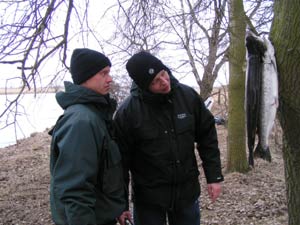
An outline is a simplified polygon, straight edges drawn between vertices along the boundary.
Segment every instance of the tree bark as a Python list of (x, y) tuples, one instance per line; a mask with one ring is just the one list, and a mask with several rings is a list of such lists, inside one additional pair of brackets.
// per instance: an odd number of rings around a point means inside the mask
[(229, 62), (229, 70), (230, 74), (229, 85), (229, 104), (228, 125), (227, 172), (244, 172), (248, 171), (248, 166), (246, 154), (245, 129), (245, 116), (244, 107), (245, 85), (245, 71), (243, 71), (243, 66), (245, 63), (245, 46), (244, 41), (246, 26), (243, 4), (243, 0), (230, 0), (229, 3), (230, 39)]
[(279, 75), (279, 108), (278, 113), (283, 132), (283, 156), (285, 164), (285, 176), (286, 180), (287, 194), (289, 221), (289, 225), (300, 225), (300, 128), (300, 71), (300, 33), (299, 29), (300, 25), (300, 4), (298, 0), (275, 0), (274, 17), (270, 36), (276, 51), (277, 63)]

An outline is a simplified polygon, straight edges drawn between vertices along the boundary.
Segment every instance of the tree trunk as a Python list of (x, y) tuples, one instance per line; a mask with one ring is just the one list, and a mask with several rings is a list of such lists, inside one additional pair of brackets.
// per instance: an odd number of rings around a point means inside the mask
[(229, 62), (229, 70), (230, 74), (229, 85), (229, 104), (228, 127), (227, 171), (231, 172), (235, 171), (240, 172), (244, 172), (248, 171), (248, 166), (246, 154), (245, 129), (245, 114), (244, 107), (245, 85), (245, 71), (242, 70), (245, 63), (245, 46), (244, 42), (246, 26), (244, 13), (243, 2), (242, 0), (229, 0), (230, 39)]
[(299, 0), (275, 0), (274, 17), (271, 32), (271, 39), (274, 45), (276, 51), (277, 63), (279, 74), (279, 108), (278, 113), (283, 132), (283, 156), (285, 164), (285, 174), (287, 190), (288, 209), (289, 219), (289, 225), (300, 225), (300, 128), (300, 71), (300, 30), (300, 22), (299, 18), (300, 12)]

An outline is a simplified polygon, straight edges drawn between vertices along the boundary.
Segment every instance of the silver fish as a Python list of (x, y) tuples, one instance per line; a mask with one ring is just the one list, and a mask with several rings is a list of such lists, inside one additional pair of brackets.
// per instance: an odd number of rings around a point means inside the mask
[(270, 153), (268, 139), (275, 120), (278, 103), (278, 86), (277, 69), (273, 46), (268, 39), (259, 37), (247, 30), (246, 37), (247, 60), (245, 105), (247, 128), (247, 141), (249, 153), (249, 165), (254, 166), (253, 152), (256, 134), (258, 134), (258, 143), (254, 153), (254, 157), (259, 157), (269, 161), (271, 161), (271, 155)]
[(264, 38), (264, 44), (267, 49), (265, 52), (263, 59), (262, 84), (261, 85), (261, 99), (259, 117), (258, 132), (258, 136), (259, 140), (256, 148), (254, 153), (254, 157), (259, 157), (268, 161), (271, 162), (271, 154), (269, 148), (269, 137), (271, 133), (276, 118), (276, 114), (278, 106), (278, 77), (276, 61), (275, 56), (275, 51), (273, 46), (270, 41), (266, 38)]

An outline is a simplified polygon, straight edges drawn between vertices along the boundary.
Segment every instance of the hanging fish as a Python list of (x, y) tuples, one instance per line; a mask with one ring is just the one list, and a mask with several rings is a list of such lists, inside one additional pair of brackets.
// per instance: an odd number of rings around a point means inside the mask
[(264, 45), (266, 46), (267, 50), (264, 55), (263, 60), (263, 68), (261, 90), (261, 99), (259, 116), (258, 133), (258, 143), (256, 148), (254, 152), (254, 157), (259, 157), (270, 162), (271, 162), (271, 154), (269, 148), (269, 137), (274, 124), (276, 118), (276, 114), (278, 106), (278, 77), (276, 61), (274, 48), (271, 43), (268, 39), (264, 38)]
[(249, 30), (246, 34), (247, 63), (246, 82), (246, 91), (245, 98), (246, 96), (245, 106), (246, 114), (247, 136), (247, 140), (249, 155), (248, 162), (249, 160), (249, 165), (254, 166), (253, 151), (255, 143), (255, 139), (256, 135), (259, 118), (259, 110), (260, 104), (262, 72), (263, 68), (263, 56), (266, 49), (262, 42), (251, 32)]
[[(268, 39), (258, 37), (250, 31), (247, 31), (246, 36), (247, 61), (246, 84), (245, 104), (247, 131), (247, 141), (249, 153), (249, 165), (254, 166), (253, 156), (262, 158), (268, 161), (271, 161), (271, 155), (269, 149), (268, 139), (275, 120), (278, 103), (278, 83), (276, 62), (274, 54), (274, 48)], [(256, 134), (258, 134), (258, 143), (253, 154)]]

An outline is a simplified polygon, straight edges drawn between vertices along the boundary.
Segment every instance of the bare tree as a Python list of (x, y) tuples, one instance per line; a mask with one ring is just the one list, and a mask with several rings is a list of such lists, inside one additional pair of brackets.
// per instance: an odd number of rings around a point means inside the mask
[(244, 172), (248, 171), (248, 167), (246, 154), (245, 135), (245, 114), (243, 105), (244, 103), (245, 85), (245, 73), (243, 70), (243, 65), (245, 61), (245, 52), (244, 40), (246, 28), (246, 23), (244, 9), (242, 0), (229, 0), (230, 34), (229, 68), (230, 72), (229, 93), (229, 108), (228, 131), (227, 171), (232, 172)]
[[(128, 54), (142, 49), (150, 51), (158, 54), (165, 55), (165, 60), (176, 72), (186, 76), (194, 75), (201, 91), (202, 98), (206, 99), (212, 91), (213, 84), (221, 67), (226, 61), (226, 36), (227, 33), (225, 15), (226, 1), (212, 1), (207, 3), (200, 1), (194, 2), (181, 0), (174, 2), (164, 0), (142, 1), (133, 1), (125, 0), (119, 3), (119, 14), (115, 21), (118, 27), (117, 31), (114, 38), (118, 36), (123, 39), (122, 45), (117, 47), (119, 50)], [(124, 23), (120, 22), (124, 19)]]
[[(32, 90), (36, 94), (39, 79), (42, 79), (39, 72), (41, 67), (44, 66), (48, 59), (55, 55), (57, 52), (60, 53), (61, 61), (65, 65), (67, 46), (67, 41), (69, 33), (69, 23), (73, 7), (73, 1), (58, 1), (54, 0), (50, 1), (31, 1), (10, 1), (2, 2), (1, 24), (0, 39), (3, 41), (0, 49), (0, 64), (9, 64), (14, 74), (8, 78), (7, 83), (13, 82), (18, 84), (19, 89), (14, 99), (7, 99), (4, 111), (0, 112), (0, 118), (6, 116), (7, 120), (6, 124), (0, 124), (5, 127), (6, 126), (15, 123), (15, 120), (8, 119), (10, 114), (14, 114), (13, 119), (17, 116), (20, 111), (18, 103), (22, 95), (26, 89)], [(57, 24), (55, 21), (58, 11), (63, 8), (65, 10), (64, 15), (65, 20), (63, 28), (56, 29)]]
[[(119, 52), (125, 52), (127, 56), (141, 49), (150, 51), (161, 56), (172, 68), (178, 75), (194, 77), (199, 87), (201, 96), (205, 99), (211, 94), (213, 87), (221, 68), (228, 60), (228, 54), (229, 40), (228, 35), (227, 0), (199, 0), (195, 1), (189, 0), (170, 1), (166, 0), (137, 1), (127, 0), (118, 0), (118, 12), (115, 22), (117, 30), (112, 40), (118, 38), (122, 39), (121, 45), (116, 46)], [(250, 27), (259, 32), (266, 32), (272, 18), (271, 9), (272, 1), (252, 1), (245, 1), (248, 16), (247, 20)]]
[(14, 86), (16, 91), (14, 97), (10, 96), (6, 98), (5, 107), (0, 113), (1, 122), (0, 129), (13, 125), (17, 126), (17, 119), (19, 115), (26, 113), (20, 102), (24, 93), (29, 91), (35, 94), (43, 88), (49, 87), (58, 80), (62, 80), (68, 71), (67, 57), (70, 49), (79, 46), (84, 46), (91, 42), (91, 36), (101, 49), (101, 42), (98, 38), (95, 31), (90, 26), (88, 10), (90, 5), (88, 0), (83, 1), (63, 0), (47, 0), (9, 1), (1, 1), (0, 28), (0, 37), (1, 41), (0, 54), (0, 66), (7, 68), (1, 71), (1, 78), (7, 76), (5, 87), (1, 89), (4, 94), (8, 94), (8, 87)]
[(53, 21), (56, 13), (64, 5), (65, 1), (60, 1), (52, 0), (51, 2), (47, 1), (31, 1), (24, 3), (24, 1), (6, 1), (6, 6), (2, 5), (4, 13), (1, 18), (1, 40), (3, 40), (2, 47), (0, 51), (0, 63), (14, 65), (19, 71), (19, 75), (11, 79), (18, 79), (23, 83), (20, 92), (21, 94), (25, 88), (36, 90), (36, 85), (38, 73), (38, 70), (45, 61), (49, 57), (58, 51), (62, 51), (62, 61), (65, 65), (68, 34), (70, 17), (73, 7), (73, 0), (68, 1), (66, 9), (64, 26), (60, 32), (54, 32), (58, 29), (53, 28), (58, 24)]
[[(0, 66), (8, 69), (2, 70), (1, 77), (8, 76), (5, 87), (9, 87), (12, 83), (19, 83), (19, 88), (15, 99), (7, 98), (4, 110), (0, 112), (0, 116), (6, 124), (0, 124), (0, 129), (8, 125), (15, 123), (21, 108), (20, 101), (24, 92), (29, 90), (36, 94), (39, 87), (48, 87), (65, 77), (68, 71), (68, 59), (71, 49), (78, 46), (92, 46), (102, 50), (110, 48), (106, 53), (113, 58), (113, 68), (117, 70), (117, 86), (122, 89), (128, 89), (129, 85), (124, 72), (124, 64), (128, 56), (141, 49), (147, 50), (160, 55), (164, 62), (179, 75), (184, 76), (194, 77), (198, 84), (204, 99), (209, 96), (216, 78), (222, 66), (227, 59), (227, 50), (229, 45), (227, 33), (226, 0), (181, 0), (177, 1), (163, 0), (138, 1), (134, 0), (118, 0), (114, 2), (118, 8), (109, 7), (104, 15), (105, 19), (110, 17), (109, 13), (114, 11), (114, 24), (110, 28), (116, 31), (111, 39), (103, 38), (101, 32), (108, 32), (104, 29), (94, 26), (102, 17), (91, 12), (94, 2), (87, 0), (82, 1), (64, 0), (46, 0), (10, 1), (1, 1), (0, 28), (0, 38), (2, 42), (0, 50)], [(254, 1), (250, 8), (249, 15), (256, 15), (264, 1)], [(257, 16), (248, 16), (263, 24), (264, 20)], [(97, 21), (92, 25), (90, 18)]]
[(249, 28), (257, 35), (268, 35), (270, 31), (270, 27), (273, 19), (273, 10), (274, 0), (246, 0), (245, 2), (244, 0), (244, 5), (246, 17), (246, 22)]
[(300, 23), (298, 18), (300, 13), (299, 2), (295, 0), (275, 0), (275, 15), (271, 31), (271, 40), (273, 41), (276, 53), (279, 76), (279, 118), (283, 133), (283, 156), (285, 168), (285, 175), (287, 190), (287, 200), (289, 219), (289, 225), (296, 225), (300, 224), (300, 167), (300, 153), (299, 149), (300, 141), (299, 135), (300, 117), (300, 103), (299, 99), (300, 91), (300, 72), (299, 65), (300, 33), (298, 32)]
[(184, 1), (180, 0), (180, 5), (176, 11), (172, 11), (168, 8), (163, 9), (168, 25), (179, 41), (172, 43), (178, 47), (176, 48), (185, 51), (185, 56), (180, 61), (179, 70), (181, 66), (187, 75), (193, 75), (199, 87), (201, 96), (205, 99), (211, 94), (214, 83), (222, 66), (227, 60), (226, 54), (228, 41), (226, 41), (227, 35), (227, 26), (225, 21), (226, 17), (225, 8), (226, 10), (226, 1), (211, 1), (207, 2), (203, 1), (198, 1), (193, 3), (189, 0)]

